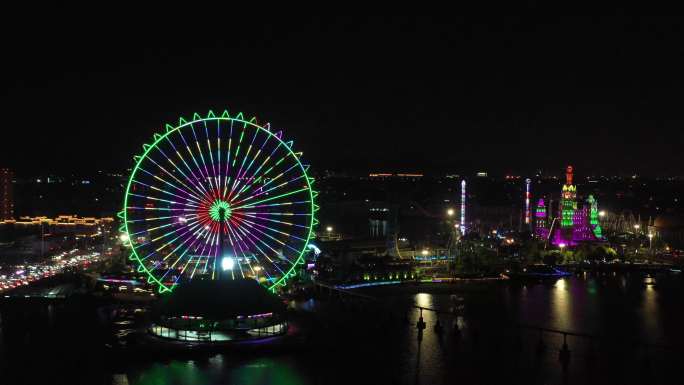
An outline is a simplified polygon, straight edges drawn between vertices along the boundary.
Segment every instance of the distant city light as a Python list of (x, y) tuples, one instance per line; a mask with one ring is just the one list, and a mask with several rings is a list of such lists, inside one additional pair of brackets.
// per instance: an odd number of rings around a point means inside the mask
[(447, 215), (449, 216), (453, 216), (455, 212), (454, 210), (450, 208), (450, 209), (447, 210)]
[(422, 250), (421, 254), (425, 256), (427, 256), (429, 254), (428, 250), (424, 250), (426, 249)]
[(331, 226), (327, 226), (326, 229), (327, 233), (328, 231), (329, 233), (333, 231), (333, 227)]

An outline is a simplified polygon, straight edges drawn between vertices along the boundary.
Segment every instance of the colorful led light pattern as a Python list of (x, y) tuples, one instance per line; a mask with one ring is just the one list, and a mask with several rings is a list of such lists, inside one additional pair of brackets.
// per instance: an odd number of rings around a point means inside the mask
[(544, 239), (548, 239), (549, 230), (547, 227), (547, 214), (545, 202), (543, 198), (540, 198), (537, 204), (536, 212), (535, 214), (536, 218), (536, 222), (535, 233), (539, 238)]
[(573, 226), (573, 214), (577, 207), (576, 204), (576, 187), (572, 184), (573, 178), (573, 170), (572, 166), (568, 166), (566, 170), (566, 184), (562, 187), (561, 202), (561, 227), (565, 228), (569, 228)]
[(590, 217), (589, 222), (593, 230), (594, 234), (597, 238), (602, 238), (602, 231), (601, 227), (599, 223), (598, 206), (597, 202), (593, 195), (589, 195), (587, 202), (590, 207)]
[[(313, 236), (313, 227), (318, 223), (314, 215), (319, 207), (313, 202), (317, 194), (312, 188), (313, 180), (307, 174), (308, 166), (301, 163), (301, 154), (293, 151), (291, 142), (283, 141), (281, 132), (272, 132), (269, 125), (259, 125), (255, 118), (245, 119), (241, 113), (233, 117), (226, 111), (218, 117), (211, 111), (205, 118), (195, 113), (191, 120), (180, 119), (177, 126), (167, 125), (164, 133), (154, 135), (153, 143), (143, 145), (143, 155), (134, 157), (135, 165), (127, 185), (123, 211), (118, 216), (124, 221), (120, 231), (127, 233), (132, 251), (130, 258), (138, 264), (138, 271), (147, 273), (149, 282), (157, 285), (160, 293), (170, 291), (179, 284), (192, 278), (217, 279), (221, 259), (228, 256), (236, 262), (228, 278), (254, 278), (272, 291), (285, 284), (303, 262), (308, 243)], [(224, 237), (220, 236), (220, 209), (225, 210)], [(218, 246), (220, 237), (225, 239), (223, 247)], [(217, 255), (222, 248), (224, 255)]]

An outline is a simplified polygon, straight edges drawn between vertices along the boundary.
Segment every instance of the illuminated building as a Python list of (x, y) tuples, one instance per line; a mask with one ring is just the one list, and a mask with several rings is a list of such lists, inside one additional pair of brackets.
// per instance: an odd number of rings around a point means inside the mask
[(562, 187), (558, 215), (554, 220), (550, 215), (553, 211), (545, 209), (544, 202), (541, 198), (537, 206), (536, 217), (537, 221), (535, 233), (539, 238), (547, 239), (556, 246), (563, 245), (571, 247), (581, 243), (602, 241), (603, 237), (598, 217), (598, 205), (596, 199), (590, 194), (581, 207), (578, 206), (577, 189), (573, 182), (573, 166), (568, 166), (566, 170), (566, 182)]
[(0, 168), (0, 220), (10, 220), (14, 218), (13, 184), (13, 173), (10, 169), (4, 168)]
[(47, 233), (46, 235), (74, 234), (77, 236), (90, 237), (100, 235), (101, 230), (108, 230), (112, 228), (114, 221), (113, 217), (104, 217), (100, 218), (90, 217), (80, 217), (73, 215), (61, 215), (55, 218), (49, 218), (45, 216), (31, 217), (23, 216), (16, 220), (12, 219), (0, 220), (0, 229), (7, 226), (12, 226), (18, 229), (39, 229), (42, 227)]
[(602, 230), (599, 221), (598, 207), (596, 199), (590, 194), (586, 202), (589, 204), (589, 222), (592, 227), (594, 234), (597, 238), (602, 238)]
[(543, 198), (538, 201), (535, 214), (536, 223), (535, 224), (535, 235), (543, 239), (547, 239), (548, 237), (549, 230), (547, 226), (547, 212), (544, 199)]

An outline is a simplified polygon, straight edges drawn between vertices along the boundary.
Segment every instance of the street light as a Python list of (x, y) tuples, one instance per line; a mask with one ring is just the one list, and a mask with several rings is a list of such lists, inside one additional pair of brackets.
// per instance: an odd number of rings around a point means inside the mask
[(601, 211), (600, 210), (598, 214), (599, 216), (600, 217), (604, 217), (606, 214), (606, 212), (602, 210)]
[(652, 240), (654, 235), (651, 233), (648, 234), (649, 242), (649, 249), (652, 249)]
[(330, 233), (333, 231), (333, 227), (331, 226), (327, 226), (326, 229), (327, 232)]
[(450, 208), (447, 211), (447, 215), (451, 217), (451, 215), (452, 217), (455, 213), (454, 209)]
[(425, 249), (424, 250), (423, 249), (421, 253), (423, 256), (427, 256), (429, 252), (427, 252), (429, 251)]
[(638, 224), (634, 224), (635, 233), (638, 233), (639, 231), (640, 225)]

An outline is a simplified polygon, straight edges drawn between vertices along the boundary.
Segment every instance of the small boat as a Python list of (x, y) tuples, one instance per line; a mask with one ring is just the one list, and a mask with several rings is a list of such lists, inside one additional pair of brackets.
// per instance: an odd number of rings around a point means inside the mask
[(507, 271), (502, 273), (510, 279), (533, 279), (537, 280), (550, 279), (557, 279), (573, 275), (571, 273), (564, 271), (552, 266), (546, 265), (530, 265), (519, 271)]

